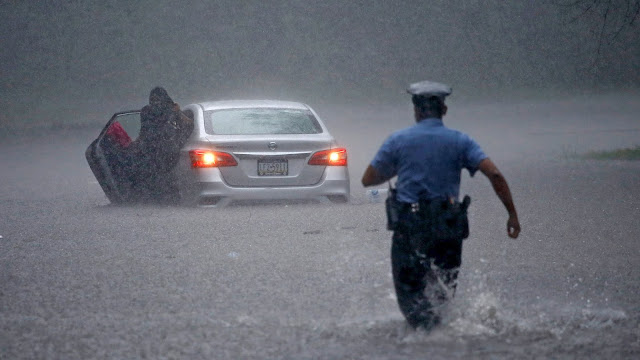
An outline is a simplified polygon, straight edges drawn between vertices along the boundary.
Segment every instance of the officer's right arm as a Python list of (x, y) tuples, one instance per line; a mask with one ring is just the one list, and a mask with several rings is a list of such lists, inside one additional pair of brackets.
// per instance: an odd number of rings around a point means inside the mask
[(513, 203), (512, 196), (506, 180), (497, 167), (489, 158), (486, 158), (481, 161), (478, 167), (479, 169), (490, 181), (494, 190), (508, 211), (509, 217), (507, 224), (507, 230), (509, 237), (514, 238), (518, 237), (520, 230), (520, 226), (516, 209)]
[(394, 135), (393, 135), (386, 139), (363, 174), (362, 181), (363, 186), (372, 186), (381, 184), (390, 179), (396, 175), (396, 167), (397, 161), (395, 160), (396, 148), (394, 140)]
[(372, 165), (369, 165), (365, 171), (362, 178), (362, 183), (364, 187), (369, 186), (378, 185), (383, 183), (388, 180), (383, 177)]

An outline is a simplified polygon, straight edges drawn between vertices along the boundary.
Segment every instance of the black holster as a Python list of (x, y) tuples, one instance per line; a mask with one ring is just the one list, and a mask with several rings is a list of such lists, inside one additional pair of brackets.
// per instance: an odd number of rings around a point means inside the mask
[(403, 210), (405, 206), (405, 203), (402, 203), (397, 200), (397, 190), (390, 185), (389, 188), (388, 195), (385, 201), (385, 206), (387, 218), (387, 229), (393, 231), (398, 230), (400, 221), (400, 217)]

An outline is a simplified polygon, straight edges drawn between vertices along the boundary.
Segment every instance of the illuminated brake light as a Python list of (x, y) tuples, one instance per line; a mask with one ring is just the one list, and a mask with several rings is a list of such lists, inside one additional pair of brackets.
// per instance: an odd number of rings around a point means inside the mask
[(191, 150), (189, 153), (191, 161), (192, 168), (226, 167), (229, 166), (237, 166), (237, 163), (234, 157), (229, 153), (206, 150)]
[(202, 155), (202, 161), (204, 165), (215, 165), (215, 156), (214, 154), (210, 152), (207, 152)]
[(310, 165), (335, 166), (347, 166), (347, 152), (345, 148), (337, 148), (335, 149), (325, 150), (314, 153), (308, 163)]

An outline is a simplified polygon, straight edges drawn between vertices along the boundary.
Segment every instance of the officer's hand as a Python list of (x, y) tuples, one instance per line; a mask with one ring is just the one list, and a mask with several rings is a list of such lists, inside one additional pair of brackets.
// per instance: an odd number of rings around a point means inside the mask
[(517, 216), (510, 216), (507, 223), (507, 228), (508, 236), (512, 238), (517, 238), (520, 232), (520, 225)]

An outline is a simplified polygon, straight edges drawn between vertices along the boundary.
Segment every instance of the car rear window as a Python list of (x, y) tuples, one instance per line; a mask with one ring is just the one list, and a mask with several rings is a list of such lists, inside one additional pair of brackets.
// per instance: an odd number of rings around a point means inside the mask
[(244, 109), (228, 109), (209, 111), (205, 112), (205, 131), (209, 134), (240, 135), (265, 134), (313, 134), (322, 133), (322, 128), (312, 113), (308, 110), (294, 109), (252, 108)]

